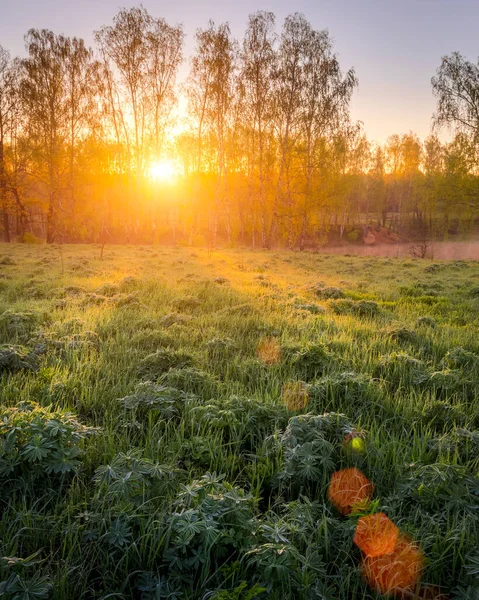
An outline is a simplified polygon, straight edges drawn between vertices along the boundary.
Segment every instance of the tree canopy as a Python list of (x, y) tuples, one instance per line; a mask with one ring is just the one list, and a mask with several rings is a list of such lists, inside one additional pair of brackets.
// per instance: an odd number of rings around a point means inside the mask
[(479, 135), (479, 67), (456, 52), (443, 58), (431, 85), (438, 102), (433, 125), (454, 130), (450, 142), (441, 141), (436, 130), (423, 142), (412, 132), (391, 136), (383, 146), (368, 140), (361, 123), (352, 121), (349, 106), (360, 81), (353, 67), (343, 69), (328, 30), (316, 30), (302, 13), (290, 14), (278, 30), (274, 13), (262, 11), (250, 15), (242, 40), (235, 39), (228, 24), (210, 21), (195, 36), (196, 48), (186, 64), (190, 74), (180, 83), (185, 33), (180, 25), (172, 25), (141, 7), (120, 10), (111, 23), (94, 32), (95, 48), (89, 48), (82, 39), (66, 37), (47, 30), (31, 29), (25, 37), (26, 58), (14, 59), (0, 46), (0, 205), (3, 240), (92, 241), (132, 242), (237, 243), (268, 248), (278, 245), (303, 249), (332, 241), (366, 239), (372, 228), (383, 228), (404, 236), (422, 234), (444, 236), (476, 226), (478, 205), (477, 146)]

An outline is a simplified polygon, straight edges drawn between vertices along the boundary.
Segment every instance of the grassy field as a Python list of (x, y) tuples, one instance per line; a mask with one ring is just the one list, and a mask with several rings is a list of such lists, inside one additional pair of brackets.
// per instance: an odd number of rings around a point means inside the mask
[(425, 563), (420, 585), (407, 598), (479, 599), (479, 263), (430, 261), (301, 254), (144, 247), (106, 247), (102, 261), (97, 246), (12, 246), (0, 248), (0, 441), (0, 597), (8, 599), (140, 598), (144, 599), (369, 599), (381, 597), (361, 577), (361, 552), (353, 542), (358, 513), (342, 517), (330, 503), (326, 492), (333, 472), (356, 466), (375, 484), (373, 502), (363, 512), (384, 512), (420, 545)]

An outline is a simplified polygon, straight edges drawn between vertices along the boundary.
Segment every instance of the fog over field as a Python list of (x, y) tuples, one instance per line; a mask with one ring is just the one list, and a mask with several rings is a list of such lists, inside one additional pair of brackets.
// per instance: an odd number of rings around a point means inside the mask
[[(350, 254), (360, 256), (395, 257), (407, 257), (414, 253), (415, 243), (398, 243), (396, 244), (353, 245), (334, 246), (328, 246), (327, 252), (333, 254)], [(462, 242), (448, 242), (442, 241), (430, 242), (426, 250), (428, 258), (434, 258), (440, 260), (479, 260), (479, 241), (473, 240)]]

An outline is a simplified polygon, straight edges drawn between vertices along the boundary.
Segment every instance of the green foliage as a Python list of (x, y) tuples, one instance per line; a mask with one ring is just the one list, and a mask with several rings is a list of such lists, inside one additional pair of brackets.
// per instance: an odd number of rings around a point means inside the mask
[(298, 303), (294, 306), (299, 310), (303, 310), (308, 312), (314, 315), (324, 314), (326, 312), (325, 308), (317, 304), (313, 303)]
[(52, 586), (48, 579), (42, 576), (37, 572), (29, 579), (24, 579), (15, 573), (11, 574), (7, 580), (0, 582), (0, 596), (6, 600), (40, 600), (48, 598)]
[[(107, 465), (103, 465), (97, 468), (93, 480), (96, 485), (97, 500), (101, 499), (111, 503), (132, 502), (144, 502), (149, 499), (164, 495), (178, 487), (180, 478), (180, 470), (170, 465), (162, 465), (150, 460), (142, 458), (137, 451), (126, 454), (120, 453)], [(116, 527), (116, 533), (112, 534), (119, 536), (124, 527), (119, 521)]]
[(345, 292), (340, 288), (332, 286), (327, 286), (325, 287), (319, 287), (314, 291), (318, 297), (322, 299), (333, 300), (345, 298)]
[(308, 409), (314, 411), (321, 411), (326, 409), (335, 410), (341, 410), (347, 406), (350, 415), (360, 415), (366, 406), (371, 406), (372, 410), (378, 410), (378, 406), (380, 398), (380, 392), (379, 387), (375, 381), (368, 375), (354, 372), (344, 372), (336, 374), (322, 377), (321, 379), (313, 381), (309, 387), (309, 400)]
[(172, 368), (181, 368), (193, 366), (194, 361), (194, 357), (188, 352), (182, 349), (178, 350), (170, 348), (162, 348), (153, 353), (148, 355), (142, 360), (138, 367), (139, 374), (143, 377), (157, 378), (158, 377)]
[(426, 327), (435, 328), (437, 324), (436, 320), (434, 318), (427, 316), (422, 316), (418, 318), (416, 322), (416, 326), (421, 327)]
[(165, 315), (160, 319), (160, 323), (164, 328), (168, 328), (172, 326), (177, 324), (182, 325), (189, 323), (189, 316), (176, 313), (170, 313)]
[(286, 429), (280, 439), (280, 443), (283, 448), (284, 461), (282, 470), (279, 474), (280, 480), (288, 482), (294, 487), (309, 483), (317, 483), (325, 485), (333, 471), (337, 468), (339, 461), (339, 448), (346, 434), (353, 430), (352, 426), (344, 415), (337, 413), (328, 413), (321, 415), (308, 414), (296, 416), (291, 418)]
[(26, 244), (42, 244), (43, 240), (32, 233), (30, 232), (25, 232), (22, 237), (21, 241)]
[(171, 334), (161, 330), (154, 329), (152, 330), (140, 331), (134, 334), (131, 338), (131, 345), (152, 352), (161, 347), (167, 348), (168, 347), (174, 348), (177, 344), (177, 340)]
[(116, 283), (106, 282), (107, 283), (103, 283), (96, 291), (96, 294), (103, 296), (112, 297), (116, 295), (119, 291), (120, 290), (120, 286)]
[(460, 407), (451, 404), (445, 401), (435, 400), (427, 403), (423, 408), (420, 414), (421, 421), (425, 426), (430, 428), (439, 433), (443, 433), (465, 425), (466, 417)]
[(431, 297), (437, 296), (442, 287), (440, 284), (431, 284), (420, 281), (408, 286), (400, 286), (399, 291), (400, 295), (411, 298), (417, 298), (426, 296)]
[(332, 301), (331, 306), (334, 313), (341, 315), (348, 314), (359, 317), (373, 317), (380, 313), (377, 302), (363, 300), (359, 301), (355, 301), (347, 299)]
[[(8, 251), (22, 269), (5, 267), (9, 277), (0, 293), (1, 335), (13, 344), (2, 348), (1, 424), (0, 491), (2, 503), (0, 580), (4, 597), (10, 600), (29, 590), (57, 600), (116, 597), (120, 598), (198, 600), (213, 598), (292, 600), (374, 598), (359, 574), (360, 553), (353, 543), (356, 515), (344, 519), (332, 507), (325, 493), (333, 471), (357, 465), (376, 485), (372, 510), (383, 510), (402, 529), (419, 541), (427, 559), (424, 580), (454, 599), (474, 598), (479, 531), (477, 520), (479, 492), (479, 383), (476, 303), (467, 290), (479, 279), (478, 264), (433, 263), (442, 267), (427, 273), (425, 262), (313, 254), (247, 252), (244, 262), (236, 251), (221, 253), (168, 248), (106, 247), (100, 263), (99, 248), (63, 246), (63, 273), (58, 248), (14, 246)], [(326, 311), (312, 301), (317, 279), (349, 289), (348, 298), (325, 300)], [(257, 356), (258, 341), (271, 338), (281, 355), (267, 365)], [(47, 290), (49, 280), (62, 282), (45, 298), (34, 297), (28, 284), (34, 271), (39, 288)], [(187, 294), (199, 300), (198, 307), (175, 304)], [(82, 303), (92, 291), (103, 298), (99, 305)], [(224, 275), (232, 285), (215, 285), (212, 278)], [(297, 390), (300, 396), (296, 405), (287, 397)], [(60, 311), (52, 305), (59, 298), (65, 300)], [(362, 441), (354, 449), (350, 440), (359, 437)], [(401, 287), (414, 289), (399, 298)], [(360, 289), (367, 277), (367, 297)], [(56, 420), (58, 434), (49, 429)]]
[(134, 410), (138, 417), (139, 413), (143, 415), (153, 412), (162, 418), (166, 419), (170, 419), (178, 415), (188, 397), (186, 393), (171, 387), (164, 386), (150, 382), (142, 382), (137, 385), (133, 394), (129, 395), (118, 400), (123, 407), (129, 410)]
[(469, 293), (471, 297), (475, 298), (479, 298), (479, 286), (474, 286), (470, 288)]
[(164, 373), (160, 378), (160, 382), (172, 387), (180, 389), (186, 392), (197, 394), (208, 398), (214, 395), (220, 389), (220, 383), (216, 377), (205, 371), (192, 367), (185, 367), (183, 368), (170, 368), (168, 372)]
[(205, 347), (210, 360), (224, 360), (231, 357), (237, 350), (236, 344), (234, 343), (232, 339), (228, 338), (220, 339), (222, 338), (215, 338), (205, 343)]
[(0, 426), (0, 478), (4, 481), (21, 480), (26, 483), (41, 483), (44, 477), (62, 476), (77, 472), (81, 462), (82, 452), (81, 441), (96, 430), (80, 424), (72, 414), (61, 411), (52, 411), (47, 408), (41, 408), (38, 404), (22, 402), (14, 408), (2, 408)]
[[(475, 484), (472, 486), (474, 495), (479, 496), (478, 491), (479, 479), (477, 479), (477, 469), (479, 466), (478, 456), (479, 450), (479, 431), (462, 428), (452, 428), (448, 422), (441, 427), (437, 427), (438, 430), (446, 430), (449, 432), (437, 438), (433, 438), (428, 442), (432, 457), (445, 459), (445, 457), (454, 456), (455, 461), (459, 464), (467, 467), (469, 471), (476, 474)], [(460, 422), (464, 420), (464, 416), (457, 412), (452, 416)], [(439, 420), (443, 415), (439, 414)]]
[(188, 485), (183, 486), (174, 504), (175, 511), (167, 518), (168, 526), (170, 530), (169, 547), (165, 553), (165, 559), (172, 577), (187, 577), (200, 588), (204, 586), (212, 574), (219, 570), (226, 558), (233, 561), (249, 548), (253, 540), (254, 522), (254, 504), (252, 496), (247, 494), (241, 489), (222, 481), (223, 477), (219, 477), (214, 473), (208, 473)]
[(241, 584), (233, 589), (215, 591), (211, 596), (211, 600), (253, 600), (257, 598), (267, 591), (267, 588), (261, 586), (256, 584), (249, 588), (247, 582), (243, 581)]
[(188, 311), (192, 311), (198, 308), (202, 304), (198, 298), (191, 296), (186, 296), (179, 298), (175, 299), (172, 304), (174, 309), (181, 312)]
[(37, 370), (39, 366), (38, 363), (38, 359), (36, 355), (27, 351), (23, 346), (0, 345), (0, 373), (7, 372), (14, 373), (22, 370), (33, 371)]
[(415, 502), (422, 508), (430, 512), (434, 512), (454, 510), (467, 510), (473, 514), (477, 511), (478, 502), (475, 494), (478, 483), (477, 478), (472, 478), (468, 476), (464, 467), (459, 465), (451, 465), (438, 463), (424, 465), (420, 464), (414, 465), (409, 476), (403, 484), (401, 490), (405, 502)]
[(361, 239), (363, 233), (359, 230), (353, 230), (348, 232), (347, 232), (345, 236), (348, 241), (352, 242), (356, 242)]
[(387, 335), (393, 340), (400, 343), (413, 343), (416, 341), (417, 337), (416, 333), (412, 330), (405, 327), (399, 327), (392, 327), (387, 330)]
[(428, 381), (428, 385), (434, 392), (436, 396), (449, 397), (456, 393), (460, 394), (464, 390), (469, 386), (469, 382), (463, 378), (458, 370), (444, 369), (443, 370), (432, 372)]
[(411, 356), (404, 352), (395, 352), (382, 357), (378, 361), (373, 372), (373, 377), (378, 377), (384, 380), (390, 385), (394, 386), (405, 385), (409, 386), (423, 384), (429, 380), (429, 374), (426, 365), (420, 360)]
[(325, 344), (319, 343), (314, 343), (300, 349), (293, 353), (290, 360), (291, 365), (299, 377), (307, 381), (323, 374), (331, 368), (335, 360), (334, 354), (329, 350)]
[(456, 347), (446, 353), (443, 362), (444, 366), (453, 369), (473, 369), (477, 370), (479, 367), (479, 355), (469, 351), (461, 347)]
[(286, 409), (281, 406), (276, 407), (261, 401), (243, 397), (233, 396), (225, 400), (211, 400), (205, 403), (192, 407), (190, 415), (198, 430), (202, 432), (206, 428), (220, 431), (224, 437), (224, 440), (248, 445), (251, 449), (263, 439), (272, 433), (276, 427), (285, 423), (286, 419)]
[(0, 336), (5, 339), (7, 337), (12, 337), (20, 339), (25, 339), (40, 322), (41, 318), (37, 313), (31, 312), (15, 312), (11, 310), (8, 310), (0, 315)]

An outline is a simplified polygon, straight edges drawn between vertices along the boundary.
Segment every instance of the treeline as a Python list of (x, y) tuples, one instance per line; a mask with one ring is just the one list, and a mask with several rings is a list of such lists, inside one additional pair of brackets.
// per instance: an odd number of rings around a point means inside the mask
[[(210, 23), (196, 32), (196, 47), (185, 83), (178, 85), (178, 72), (183, 61), (184, 30), (152, 16), (142, 7), (121, 10), (109, 25), (95, 32), (95, 49), (88, 48), (82, 40), (33, 29), (25, 35), (26, 59), (13, 59), (0, 45), (0, 211), (4, 240), (143, 242), (179, 241), (196, 244), (239, 243), (268, 248), (277, 245), (302, 248), (342, 239), (356, 241), (372, 227), (384, 227), (410, 238), (416, 235), (442, 237), (457, 231), (472, 230), (478, 219), (479, 189), (476, 152), (479, 117), (479, 69), (458, 54), (444, 57), (431, 86), (439, 101), (434, 123), (453, 126), (457, 132), (452, 142), (442, 144), (434, 134), (423, 142), (413, 133), (391, 136), (383, 146), (369, 142), (360, 123), (351, 122), (349, 106), (358, 81), (353, 68), (343, 72), (328, 32), (315, 30), (302, 14), (288, 15), (278, 33), (273, 13), (258, 12), (250, 16), (242, 41), (235, 40), (227, 24)], [(157, 181), (151, 176), (154, 165), (167, 159), (177, 166), (175, 181)]]

